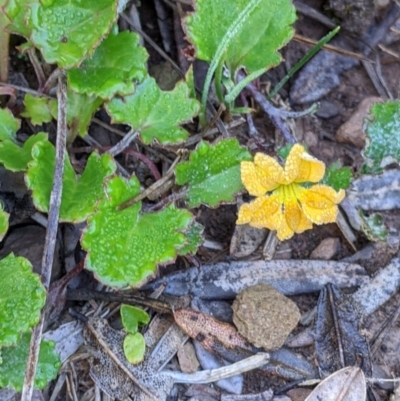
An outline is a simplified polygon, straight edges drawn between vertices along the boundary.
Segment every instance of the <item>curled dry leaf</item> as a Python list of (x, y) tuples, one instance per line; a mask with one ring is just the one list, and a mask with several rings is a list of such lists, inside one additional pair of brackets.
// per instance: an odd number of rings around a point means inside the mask
[(334, 373), (321, 382), (307, 398), (305, 401), (362, 401), (366, 400), (366, 382), (362, 370), (356, 367), (347, 367)]

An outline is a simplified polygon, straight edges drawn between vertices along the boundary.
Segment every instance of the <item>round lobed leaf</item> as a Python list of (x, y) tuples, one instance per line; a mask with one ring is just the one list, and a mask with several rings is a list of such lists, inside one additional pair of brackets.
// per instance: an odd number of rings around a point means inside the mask
[[(69, 133), (68, 142), (71, 144), (77, 135), (84, 137), (87, 133), (87, 129), (90, 124), (93, 115), (103, 102), (103, 100), (97, 97), (77, 93), (68, 87), (67, 90), (67, 122), (70, 130)], [(56, 99), (49, 100), (49, 105), (52, 115), (56, 120), (58, 117), (58, 103)]]
[(14, 117), (10, 110), (6, 109), (0, 109), (0, 140), (7, 140), (16, 141), (16, 133), (20, 127), (20, 121)]
[[(82, 175), (78, 177), (75, 173), (68, 157), (65, 160), (63, 180), (63, 189), (60, 210), (60, 221), (75, 223), (85, 221), (89, 215), (93, 213), (96, 202), (104, 195), (103, 186), (105, 178), (113, 174), (116, 170), (116, 166), (112, 157), (108, 154), (99, 155), (94, 151), (88, 159), (86, 167)], [(55, 162), (55, 150), (53, 145), (47, 141), (43, 141), (34, 145), (32, 151), (33, 160), (29, 164), (27, 173), (25, 177), (25, 181), (29, 189), (31, 189), (34, 203), (37, 209), (43, 212), (48, 212)]]
[(139, 45), (139, 36), (135, 33), (126, 31), (116, 34), (111, 32), (95, 51), (93, 57), (85, 59), (79, 68), (70, 69), (67, 75), (71, 88), (77, 92), (92, 95), (106, 99), (110, 99), (117, 94), (121, 96), (132, 94), (135, 90), (135, 83), (132, 81), (140, 82), (144, 79), (147, 73), (146, 63), (148, 55), (144, 47)]
[(0, 142), (0, 163), (2, 163), (6, 169), (16, 172), (17, 171), (26, 171), (28, 164), (32, 159), (32, 149), (35, 144), (42, 141), (47, 141), (47, 134), (43, 132), (38, 133), (38, 134), (30, 136), (23, 145), (22, 147), (19, 146), (12, 142), (8, 140)]
[(124, 339), (123, 345), (124, 353), (128, 362), (132, 364), (137, 364), (144, 360), (145, 346), (145, 341), (143, 335), (139, 333), (135, 333), (133, 334), (128, 334)]
[(130, 125), (134, 130), (138, 130), (144, 143), (148, 144), (155, 140), (161, 143), (177, 143), (185, 140), (188, 136), (188, 132), (178, 125), (189, 121), (199, 112), (199, 103), (194, 99), (189, 98), (189, 88), (185, 82), (179, 82), (176, 86), (173, 91), (162, 91), (157, 85), (153, 78), (147, 77), (141, 84), (137, 86), (135, 93), (122, 99), (115, 98), (105, 106), (114, 123), (122, 123)]
[(28, 39), (30, 35), (31, 30), (27, 27), (25, 18), (28, 11), (28, 5), (34, 2), (36, 0), (7, 0), (4, 8), (4, 12), (12, 23), (7, 26), (7, 30), (12, 33), (14, 33), (23, 36)]
[(187, 200), (189, 207), (195, 207), (203, 203), (213, 207), (217, 206), (221, 202), (229, 202), (233, 201), (236, 194), (244, 188), (240, 176), (240, 163), (245, 160), (251, 160), (251, 156), (245, 148), (241, 147), (236, 139), (227, 139), (219, 141), (216, 145), (212, 146), (206, 142), (200, 142), (196, 149), (191, 154), (188, 162), (182, 162), (176, 168), (176, 181), (178, 185), (188, 185)]
[(143, 309), (139, 308), (129, 305), (124, 305), (124, 303), (121, 307), (120, 311), (122, 323), (124, 327), (127, 332), (132, 334), (137, 332), (139, 323), (144, 324), (148, 324), (150, 321), (150, 317)]
[(191, 222), (192, 216), (188, 211), (177, 209), (172, 205), (159, 212), (153, 213), (140, 213), (141, 202), (119, 211), (115, 207), (140, 193), (140, 186), (138, 181), (134, 176), (128, 182), (119, 176), (108, 181), (106, 189), (108, 196), (98, 204), (97, 212), (89, 218), (87, 227), (82, 238), (81, 245), (88, 252), (85, 262), (85, 267), (93, 272), (99, 280), (106, 285), (114, 287), (138, 286), (155, 273), (157, 264), (170, 262), (174, 260), (177, 254), (177, 249), (187, 243), (187, 239), (183, 233)]
[(372, 106), (371, 111), (372, 116), (371, 121), (367, 121), (366, 136), (366, 145), (363, 154), (367, 165), (371, 172), (380, 172), (382, 168), (391, 163), (400, 161), (400, 100), (388, 101), (385, 103), (378, 103)]
[(0, 209), (0, 241), (2, 241), (4, 237), (8, 230), (9, 224), (9, 214), (4, 211), (2, 207)]
[(39, 321), (40, 311), (45, 304), (46, 292), (42, 284), (38, 275), (32, 272), (32, 267), (29, 261), (22, 257), (15, 257), (12, 253), (0, 261), (0, 346), (9, 346), (17, 343), (22, 332), (26, 332)]
[(49, 106), (49, 99), (45, 97), (35, 96), (30, 94), (26, 94), (24, 99), (24, 103), (25, 109), (21, 114), (22, 117), (29, 118), (33, 125), (39, 125), (50, 122), (53, 119), (50, 107)]
[[(0, 388), (9, 387), (14, 388), (18, 393), (22, 390), (30, 344), (31, 334), (26, 332), (16, 346), (1, 348), (2, 363), (0, 365)], [(43, 389), (49, 381), (55, 379), (61, 366), (61, 362), (59, 357), (54, 351), (55, 346), (54, 342), (43, 340), (40, 346), (39, 356), (34, 383), (35, 388)]]
[(195, 221), (194, 220), (185, 232), (185, 236), (186, 234), (189, 243), (185, 245), (179, 249), (179, 255), (183, 256), (188, 254), (195, 255), (199, 246), (203, 243), (204, 239), (202, 235), (204, 228), (203, 226)]
[(232, 26), (244, 9), (248, 6), (249, 0), (232, 0), (227, 8), (226, 2), (211, 0), (195, 0), (195, 12), (191, 13), (184, 21), (184, 28), (190, 41), (196, 49), (196, 57), (202, 60), (210, 61), (216, 56), (217, 50), (223, 40), (227, 40), (227, 48), (223, 49), (225, 53), (224, 59), (232, 77), (239, 67), (243, 66), (250, 73), (279, 64), (281, 57), (277, 51), (282, 47), (293, 37), (294, 31), (292, 25), (296, 18), (295, 8), (290, 0), (260, 0), (252, 12), (239, 24)]
[(92, 54), (95, 48), (108, 33), (117, 16), (116, 10), (117, 2), (113, 0), (50, 0), (39, 3), (30, 3), (27, 21), (28, 27), (31, 31), (31, 40), (41, 51), (45, 60), (50, 64), (57, 63), (60, 68), (68, 69), (76, 66), (88, 55)]

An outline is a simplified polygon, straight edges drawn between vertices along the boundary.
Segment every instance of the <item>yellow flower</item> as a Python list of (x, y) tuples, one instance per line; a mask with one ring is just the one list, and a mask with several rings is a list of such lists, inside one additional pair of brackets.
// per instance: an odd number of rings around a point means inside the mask
[(322, 179), (325, 173), (325, 164), (309, 155), (301, 145), (295, 144), (288, 155), (284, 168), (273, 158), (260, 153), (255, 154), (254, 162), (241, 162), (241, 179), (248, 192), (257, 198), (251, 203), (242, 205), (239, 211), (237, 224), (248, 224), (257, 228), (266, 228), (277, 231), (277, 236), (281, 241), (292, 237), (294, 233), (300, 233), (312, 228), (312, 222), (319, 225), (336, 221), (338, 210), (337, 206), (343, 199), (346, 193), (342, 189), (338, 192), (326, 185), (316, 185), (306, 188), (301, 183), (310, 182), (317, 183)]

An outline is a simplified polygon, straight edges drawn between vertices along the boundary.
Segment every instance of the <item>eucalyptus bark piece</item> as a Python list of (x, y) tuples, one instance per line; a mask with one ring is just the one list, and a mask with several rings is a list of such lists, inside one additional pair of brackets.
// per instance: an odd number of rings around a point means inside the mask
[(359, 334), (360, 316), (352, 301), (351, 297), (344, 294), (334, 286), (328, 285), (321, 293), (319, 298), (317, 310), (317, 315), (315, 327), (315, 345), (320, 374), (325, 377), (346, 366), (356, 366), (361, 361), (361, 369), (369, 378), (372, 374), (372, 370), (368, 344), (367, 340)]
[(155, 281), (143, 288), (147, 290), (153, 290), (165, 284), (164, 294), (170, 295), (181, 296), (189, 294), (204, 299), (230, 299), (246, 288), (261, 283), (267, 283), (284, 295), (292, 295), (304, 293), (319, 292), (326, 284), (331, 283), (340, 288), (355, 287), (366, 283), (369, 279), (364, 268), (357, 264), (332, 261), (286, 260), (275, 260), (271, 261), (238, 261), (230, 263), (219, 263), (212, 265), (204, 265), (200, 269), (196, 267), (176, 272)]
[(352, 299), (358, 306), (361, 313), (365, 316), (370, 315), (391, 298), (392, 295), (395, 294), (400, 286), (400, 258), (395, 256), (388, 265), (379, 271), (375, 276), (352, 295)]

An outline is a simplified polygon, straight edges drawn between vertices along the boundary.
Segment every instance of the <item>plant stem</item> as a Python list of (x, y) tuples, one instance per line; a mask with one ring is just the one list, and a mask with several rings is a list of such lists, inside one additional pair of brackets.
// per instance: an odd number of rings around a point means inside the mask
[(30, 48), (28, 51), (29, 58), (34, 68), (35, 73), (38, 81), (39, 87), (39, 91), (41, 91), (44, 86), (46, 82), (46, 78), (41, 64), (37, 56), (35, 48)]
[[(67, 92), (65, 75), (63, 74), (59, 77), (58, 96), (58, 124), (56, 146), (56, 163), (55, 167), (53, 185), (50, 198), (50, 203), (44, 250), (42, 260), (42, 267), (41, 278), (46, 291), (49, 289), (51, 273), (54, 257), (55, 245), (56, 241), (63, 183), (62, 179), (64, 170), (64, 163), (66, 150), (67, 126)], [(33, 329), (25, 377), (22, 392), (21, 401), (31, 401), (38, 358), (45, 316), (45, 310), (42, 310), (41, 316), (38, 325)]]
[(266, 68), (262, 68), (262, 69), (257, 70), (252, 73), (236, 84), (234, 88), (225, 96), (225, 102), (229, 103), (233, 102), (240, 93), (246, 86), (247, 85), (259, 77), (268, 70)]
[(217, 68), (215, 73), (215, 77), (214, 82), (215, 82), (215, 86), (217, 97), (220, 103), (223, 103), (224, 99), (223, 97), (222, 82), (222, 75), (224, 63), (223, 59), (222, 58)]
[[(6, 30), (5, 28), (10, 22), (4, 13), (4, 10), (0, 14), (0, 81), (6, 82), (8, 81), (9, 67), (9, 39), (10, 35)], [(3, 0), (0, 1), (0, 6), (4, 6), (6, 2)]]
[(207, 122), (206, 119), (206, 106), (212, 78), (218, 66), (223, 60), (229, 46), (241, 30), (244, 24), (248, 19), (256, 7), (260, 4), (262, 0), (250, 0), (245, 7), (230, 25), (220, 42), (208, 69), (203, 88), (201, 100), (201, 110), (199, 115), (199, 119), (202, 126), (205, 127)]

